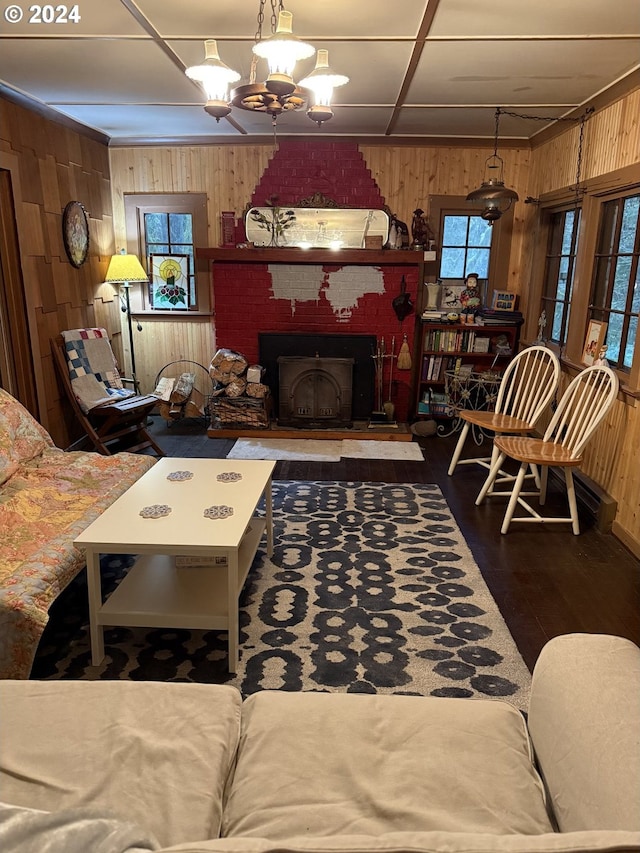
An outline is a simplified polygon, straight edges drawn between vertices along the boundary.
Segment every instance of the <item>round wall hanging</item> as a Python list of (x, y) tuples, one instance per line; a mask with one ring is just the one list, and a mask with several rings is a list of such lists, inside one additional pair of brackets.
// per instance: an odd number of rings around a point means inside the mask
[(84, 207), (79, 201), (71, 201), (66, 206), (63, 213), (62, 225), (64, 246), (69, 260), (74, 267), (78, 268), (86, 261), (89, 247), (89, 227), (87, 215)]

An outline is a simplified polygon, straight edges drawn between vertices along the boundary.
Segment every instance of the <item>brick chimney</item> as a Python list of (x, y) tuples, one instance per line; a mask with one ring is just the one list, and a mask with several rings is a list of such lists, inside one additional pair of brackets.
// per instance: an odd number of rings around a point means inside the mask
[[(412, 314), (401, 323), (393, 310), (392, 299), (400, 293), (404, 275), (407, 293), (416, 304), (419, 266), (319, 264), (292, 264), (233, 263), (213, 264), (216, 345), (242, 352), (252, 362), (258, 362), (258, 332), (324, 334), (363, 334), (384, 337), (388, 353), (394, 336), (396, 355), (406, 333), (413, 352), (414, 318)], [(251, 197), (251, 206), (262, 206), (275, 195), (279, 206), (296, 206), (304, 199), (320, 193), (344, 207), (381, 209), (386, 203), (356, 143), (325, 141), (286, 141), (280, 143)], [(394, 363), (392, 395), (398, 421), (406, 420), (410, 410), (410, 371), (398, 371)], [(389, 359), (385, 371), (385, 400), (389, 396)]]

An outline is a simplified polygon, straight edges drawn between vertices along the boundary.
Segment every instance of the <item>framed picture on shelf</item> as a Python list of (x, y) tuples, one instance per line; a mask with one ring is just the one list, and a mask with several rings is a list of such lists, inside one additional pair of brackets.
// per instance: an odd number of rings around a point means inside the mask
[(516, 304), (516, 294), (511, 292), (498, 291), (494, 291), (492, 297), (491, 310), (510, 311), (514, 311)]
[(462, 308), (460, 297), (465, 288), (465, 284), (455, 285), (443, 284), (441, 289), (440, 302), (440, 309), (448, 311), (460, 311)]
[(593, 365), (595, 361), (599, 356), (600, 351), (603, 347), (607, 328), (607, 323), (593, 319), (589, 321), (582, 356), (582, 363), (588, 367)]

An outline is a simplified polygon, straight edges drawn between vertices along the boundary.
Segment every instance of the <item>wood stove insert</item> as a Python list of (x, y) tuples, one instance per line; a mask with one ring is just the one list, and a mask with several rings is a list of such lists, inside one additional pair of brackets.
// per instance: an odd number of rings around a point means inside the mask
[(269, 386), (273, 401), (274, 411), (279, 413), (279, 369), (278, 358), (288, 356), (315, 358), (353, 359), (352, 374), (352, 407), (351, 418), (355, 421), (368, 421), (374, 408), (375, 367), (373, 356), (376, 350), (377, 338), (372, 334), (337, 334), (262, 332), (258, 334), (259, 342), (259, 362), (265, 369), (264, 383)]
[(279, 409), (278, 424), (311, 428), (336, 427), (352, 427), (352, 376), (354, 359), (286, 356), (279, 356), (278, 360), (279, 370)]

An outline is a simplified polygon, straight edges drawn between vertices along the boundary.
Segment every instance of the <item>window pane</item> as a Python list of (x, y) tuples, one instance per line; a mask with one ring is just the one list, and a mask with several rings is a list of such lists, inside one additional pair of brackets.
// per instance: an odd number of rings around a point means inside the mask
[(551, 333), (552, 340), (561, 340), (562, 322), (563, 307), (562, 303), (556, 303), (554, 311), (552, 327), (552, 335)]
[(614, 278), (614, 285), (611, 300), (611, 307), (616, 310), (625, 311), (630, 276), (631, 264), (631, 257), (627, 256), (617, 258), (616, 268)]
[(445, 216), (444, 220), (443, 239), (443, 246), (465, 246), (467, 241), (467, 227), (469, 217), (465, 216)]
[(191, 214), (183, 213), (171, 213), (169, 216), (169, 224), (170, 240), (172, 244), (186, 243), (190, 244), (193, 242), (192, 233), (192, 219)]
[(640, 263), (638, 263), (636, 270), (636, 277), (633, 292), (631, 309), (632, 313), (636, 313), (640, 312)]
[(491, 245), (492, 227), (484, 220), (479, 216), (470, 216), (469, 220), (469, 233), (468, 244), (471, 246), (485, 246), (487, 247)]
[(640, 204), (640, 196), (636, 196), (625, 201), (622, 222), (619, 251), (621, 253), (633, 253), (636, 237), (636, 230), (638, 222), (638, 212)]
[(489, 249), (469, 248), (465, 269), (465, 276), (471, 273), (477, 273), (479, 278), (488, 278), (490, 251)]
[(637, 338), (638, 316), (630, 318), (629, 328), (629, 332), (626, 345), (623, 365), (625, 369), (630, 369), (632, 364), (635, 342)]
[(145, 213), (144, 216), (146, 239), (147, 243), (167, 243), (168, 239), (168, 228), (167, 215), (164, 213)]
[(623, 322), (623, 317), (619, 314), (610, 314), (606, 338), (607, 352), (607, 359), (614, 362), (618, 362), (620, 357), (621, 338)]
[(562, 254), (570, 254), (574, 220), (575, 216), (575, 211), (570, 211), (566, 213), (562, 241), (562, 249), (561, 247)]
[(440, 278), (456, 278), (460, 279), (464, 278), (465, 249), (442, 248)]

